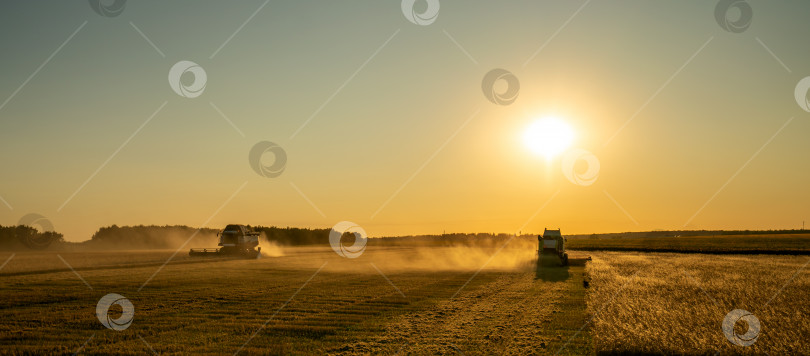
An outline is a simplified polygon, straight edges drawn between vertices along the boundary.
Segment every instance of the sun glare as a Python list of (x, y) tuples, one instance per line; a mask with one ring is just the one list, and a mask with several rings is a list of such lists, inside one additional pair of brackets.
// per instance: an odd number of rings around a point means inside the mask
[(524, 143), (533, 153), (544, 156), (546, 159), (550, 159), (565, 151), (573, 143), (574, 137), (574, 133), (570, 126), (565, 122), (557, 118), (549, 117), (532, 122), (524, 132)]

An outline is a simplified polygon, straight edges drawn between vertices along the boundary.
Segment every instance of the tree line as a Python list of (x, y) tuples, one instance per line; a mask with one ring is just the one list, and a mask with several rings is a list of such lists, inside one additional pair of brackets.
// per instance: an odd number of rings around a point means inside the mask
[[(221, 230), (208, 228), (199, 229), (182, 225), (151, 225), (121, 226), (113, 225), (100, 228), (86, 241), (75, 243), (65, 241), (62, 234), (57, 232), (41, 232), (32, 227), (21, 225), (15, 226), (0, 226), (0, 249), (9, 250), (60, 248), (67, 246), (74, 247), (113, 249), (165, 249), (201, 247), (216, 247), (218, 242), (217, 233)], [(467, 244), (479, 246), (484, 243), (497, 247), (514, 236), (509, 234), (481, 233), (448, 233), (450, 234), (383, 237), (368, 240), (370, 244), (393, 245), (429, 244), (435, 246), (444, 244), (457, 246)], [(288, 246), (329, 244), (329, 228), (316, 229), (289, 227), (263, 226), (248, 226), (251, 230), (262, 233), (260, 242), (272, 242)], [(785, 234), (802, 234), (810, 232), (806, 230), (763, 230), (724, 231), (690, 230), (688, 231), (653, 231), (597, 234), (565, 235), (576, 238), (609, 238), (714, 235)], [(537, 235), (520, 235), (518, 239), (532, 239)], [(343, 239), (344, 243), (352, 243)]]
[(54, 244), (64, 243), (63, 235), (59, 233), (51, 231), (41, 232), (32, 227), (24, 225), (18, 225), (14, 226), (0, 226), (0, 248), (7, 250), (38, 249), (44, 249)]
[[(93, 234), (90, 240), (83, 243), (89, 247), (110, 248), (114, 247), (121, 248), (177, 248), (184, 245), (189, 248), (196, 247), (216, 247), (218, 242), (216, 234), (221, 230), (217, 229), (205, 228), (198, 229), (183, 225), (167, 226), (144, 225), (132, 226), (113, 226), (103, 227)], [(250, 230), (262, 233), (262, 239), (275, 242), (282, 245), (300, 245), (323, 244), (328, 243), (329, 229), (310, 229), (304, 228), (282, 227), (247, 226)]]

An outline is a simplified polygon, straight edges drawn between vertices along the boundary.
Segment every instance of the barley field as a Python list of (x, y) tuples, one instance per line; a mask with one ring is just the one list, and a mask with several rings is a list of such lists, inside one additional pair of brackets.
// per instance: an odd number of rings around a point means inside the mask
[[(810, 329), (810, 271), (806, 268), (810, 256), (758, 256), (655, 253), (595, 252), (587, 269), (592, 281), (588, 296), (588, 309), (592, 317), (591, 333), (596, 352), (606, 354), (635, 353), (670, 354), (809, 354), (810, 348), (807, 333)], [(722, 326), (725, 315), (736, 308), (751, 312), (760, 322), (761, 328), (755, 343), (746, 347), (734, 345), (725, 336)], [(735, 325), (735, 332), (741, 335), (746, 333), (747, 324), (742, 322)]]

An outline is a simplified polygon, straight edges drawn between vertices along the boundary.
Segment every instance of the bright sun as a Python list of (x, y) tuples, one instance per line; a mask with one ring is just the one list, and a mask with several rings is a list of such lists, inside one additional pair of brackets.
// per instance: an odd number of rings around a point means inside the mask
[(551, 117), (547, 117), (533, 122), (526, 130), (524, 134), (524, 142), (531, 151), (537, 154), (544, 156), (546, 159), (550, 159), (563, 152), (571, 145), (574, 139), (574, 133), (570, 126), (565, 122), (559, 119)]

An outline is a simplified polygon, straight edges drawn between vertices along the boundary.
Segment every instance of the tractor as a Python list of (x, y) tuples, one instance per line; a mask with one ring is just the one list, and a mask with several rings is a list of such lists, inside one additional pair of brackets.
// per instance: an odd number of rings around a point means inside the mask
[(218, 248), (191, 248), (189, 252), (189, 256), (232, 256), (248, 258), (258, 258), (262, 247), (258, 247), (258, 240), (259, 232), (252, 231), (244, 225), (230, 224), (223, 230), (217, 234), (219, 238)]
[(555, 230), (545, 229), (543, 235), (538, 235), (538, 264), (546, 257), (556, 256), (559, 260), (561, 266), (568, 266), (568, 254), (565, 250), (565, 245), (566, 239), (561, 234), (560, 229)]

